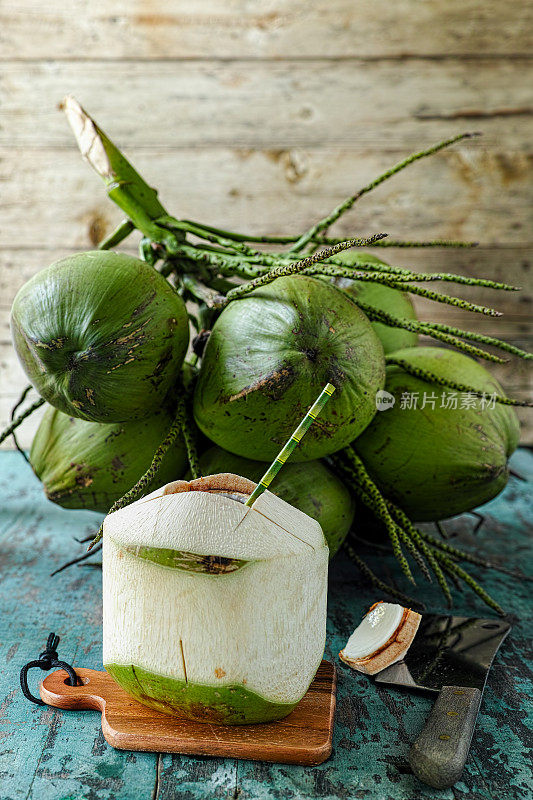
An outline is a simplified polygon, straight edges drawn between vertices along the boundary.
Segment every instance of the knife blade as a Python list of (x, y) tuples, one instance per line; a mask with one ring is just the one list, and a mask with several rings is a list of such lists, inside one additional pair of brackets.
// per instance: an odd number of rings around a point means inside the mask
[(467, 758), (488, 673), (497, 650), (511, 629), (511, 625), (503, 620), (424, 614), (415, 637), (403, 660), (391, 665), (375, 675), (376, 682), (416, 690), (427, 691), (439, 694), (423, 730), (411, 748), (409, 760), (415, 776), (436, 789), (449, 788), (460, 778)]

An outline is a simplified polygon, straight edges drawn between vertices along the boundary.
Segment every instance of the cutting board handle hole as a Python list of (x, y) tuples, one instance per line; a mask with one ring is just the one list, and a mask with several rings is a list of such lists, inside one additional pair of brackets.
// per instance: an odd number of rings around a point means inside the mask
[[(77, 686), (79, 686), (86, 685), (90, 683), (90, 679), (86, 676), (82, 677), (78, 675), (77, 678), (78, 676)], [(68, 677), (64, 679), (63, 683), (70, 688), (75, 688), (70, 685), (70, 678)]]

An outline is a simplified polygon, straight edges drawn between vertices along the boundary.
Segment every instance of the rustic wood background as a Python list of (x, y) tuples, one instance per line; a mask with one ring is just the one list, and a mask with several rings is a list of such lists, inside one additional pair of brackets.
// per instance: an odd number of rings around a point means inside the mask
[[(497, 322), (426, 302), (417, 304), (425, 318), (439, 319), (489, 332), (525, 347), (531, 334), (528, 285), (532, 235), (533, 4), (529, 1), (480, 0), (263, 0), (105, 0), (36, 3), (32, 0), (0, 0), (0, 329), (0, 424), (4, 424), (25, 381), (10, 342), (8, 316), (14, 293), (36, 271), (67, 252), (93, 247), (121, 218), (91, 170), (81, 161), (58, 103), (67, 92), (73, 93), (160, 192), (170, 212), (218, 225), (268, 234), (299, 231), (367, 181), (409, 153), (463, 130), (481, 130), (484, 136), (415, 165), (368, 196), (336, 228), (343, 235), (385, 230), (395, 239), (466, 238), (481, 242), (475, 251), (426, 250), (386, 251), (390, 262), (427, 270), (444, 269), (507, 280), (525, 287), (520, 295), (478, 291), (477, 298), (493, 303), (506, 314)], [(525, 364), (515, 361), (497, 371), (510, 395), (525, 397), (528, 392)], [(19, 439), (27, 447), (38, 420), (27, 422)], [(524, 413), (523, 442), (533, 442), (533, 426)]]

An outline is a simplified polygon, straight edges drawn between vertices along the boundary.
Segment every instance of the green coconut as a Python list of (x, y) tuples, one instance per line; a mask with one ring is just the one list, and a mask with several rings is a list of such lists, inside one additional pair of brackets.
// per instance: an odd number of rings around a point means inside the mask
[(194, 397), (194, 415), (199, 428), (220, 447), (247, 458), (269, 461), (275, 457), (325, 385), (330, 382), (338, 389), (293, 455), (295, 461), (312, 460), (335, 452), (353, 440), (370, 422), (376, 411), (375, 396), (384, 383), (384, 360), (383, 349), (367, 318), (345, 294), (331, 284), (306, 276), (281, 277), (242, 298), (230, 303), (217, 320), (206, 347)]
[[(353, 496), (337, 476), (321, 461), (315, 461), (294, 463), (290, 462), (285, 465), (269, 488), (276, 495), (314, 519), (320, 524), (329, 547), (331, 558), (338, 551), (354, 520), (355, 506)], [(268, 463), (255, 461), (237, 456), (215, 446), (206, 452), (200, 459), (201, 474), (206, 475), (227, 472), (238, 474), (255, 482), (259, 481), (268, 467)]]
[[(411, 300), (408, 294), (382, 284), (341, 278), (336, 280), (336, 285), (352, 297), (356, 302), (360, 302), (401, 319), (416, 320), (416, 314)], [(415, 347), (418, 343), (418, 334), (405, 330), (388, 326), (378, 322), (371, 322), (372, 326), (383, 346), (385, 354), (408, 347)], [(353, 265), (358, 254), (351, 251), (344, 251), (334, 257), (349, 265)], [(386, 266), (386, 263), (374, 256), (364, 253), (364, 258), (373, 263)]]
[(53, 406), (70, 415), (97, 422), (118, 422), (141, 418), (159, 410), (167, 394), (176, 381), (188, 345), (189, 329), (185, 304), (166, 279), (145, 262), (127, 255), (106, 251), (96, 251), (76, 254), (60, 260), (38, 273), (20, 289), (13, 303), (11, 322), (14, 345), (25, 372), (38, 393)]
[[(136, 483), (150, 465), (153, 455), (172, 423), (171, 417), (166, 411), (141, 420), (124, 423), (101, 424), (71, 417), (52, 407), (48, 407), (35, 435), (30, 452), (30, 462), (48, 498), (64, 508), (83, 509), (105, 512)], [(156, 478), (147, 488), (148, 492), (160, 485), (182, 477), (187, 468), (187, 457), (184, 442), (180, 437), (164, 456)]]
[[(509, 475), (508, 459), (517, 446), (519, 438), (519, 424), (514, 408), (490, 401), (492, 394), (504, 395), (500, 384), (486, 369), (471, 358), (457, 351), (431, 347), (402, 349), (393, 355), (415, 367), (486, 393), (485, 399), (452, 390), (413, 376), (394, 364), (387, 366), (386, 391), (394, 396), (394, 405), (378, 413), (370, 425), (353, 444), (372, 477), (386, 496), (402, 508), (414, 521), (438, 520), (471, 510), (495, 497), (506, 485)], [(405, 407), (411, 397), (417, 397), (417, 408)]]

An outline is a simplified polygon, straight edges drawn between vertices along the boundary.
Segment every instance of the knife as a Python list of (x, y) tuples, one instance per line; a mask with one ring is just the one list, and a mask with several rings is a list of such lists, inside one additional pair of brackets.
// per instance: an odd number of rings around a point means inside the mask
[(487, 676), (496, 652), (512, 627), (508, 622), (499, 620), (424, 614), (415, 637), (403, 660), (384, 669), (374, 677), (380, 683), (439, 694), (423, 730), (414, 743), (409, 754), (409, 761), (414, 774), (422, 781), (437, 789), (449, 788), (460, 778), (467, 758)]

